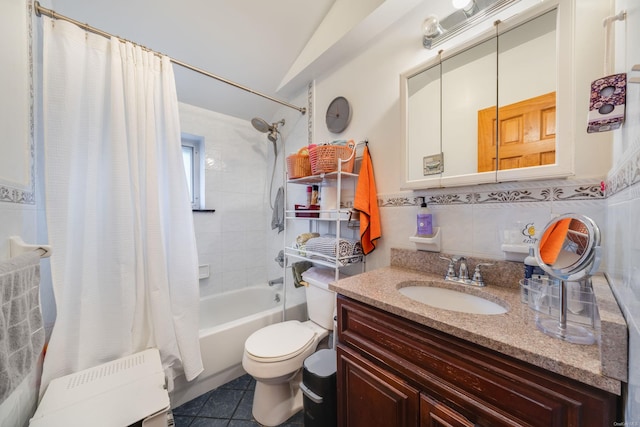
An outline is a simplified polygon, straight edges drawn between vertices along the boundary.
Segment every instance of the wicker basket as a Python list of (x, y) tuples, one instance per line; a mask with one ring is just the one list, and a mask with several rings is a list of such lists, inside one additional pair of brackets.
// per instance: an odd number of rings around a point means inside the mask
[(313, 175), (324, 173), (334, 172), (338, 170), (338, 159), (344, 160), (348, 159), (350, 160), (342, 164), (342, 172), (352, 172), (354, 167), (355, 155), (353, 155), (354, 145), (351, 143), (346, 146), (330, 145), (321, 145), (313, 147), (309, 150), (309, 155), (311, 167), (311, 171)]
[(295, 154), (290, 155), (286, 158), (288, 177), (291, 179), (299, 178), (311, 175), (311, 168), (308, 150), (307, 151), (307, 147), (303, 147)]

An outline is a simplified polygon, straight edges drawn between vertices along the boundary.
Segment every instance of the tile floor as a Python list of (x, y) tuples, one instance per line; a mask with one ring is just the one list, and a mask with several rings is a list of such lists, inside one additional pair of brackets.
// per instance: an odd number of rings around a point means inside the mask
[[(255, 380), (249, 375), (245, 375), (218, 388), (208, 392), (174, 409), (173, 414), (175, 427), (240, 427), (261, 426), (252, 417), (251, 410), (255, 385)], [(280, 426), (285, 427), (304, 427), (304, 421), (302, 410)]]

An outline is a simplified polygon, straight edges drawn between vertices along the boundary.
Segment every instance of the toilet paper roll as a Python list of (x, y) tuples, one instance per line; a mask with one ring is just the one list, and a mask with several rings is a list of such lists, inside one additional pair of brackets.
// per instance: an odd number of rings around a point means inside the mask
[(325, 211), (333, 210), (337, 209), (337, 187), (333, 186), (323, 186), (321, 190), (320, 205), (320, 211), (321, 209), (320, 218), (330, 218), (332, 217), (331, 213)]

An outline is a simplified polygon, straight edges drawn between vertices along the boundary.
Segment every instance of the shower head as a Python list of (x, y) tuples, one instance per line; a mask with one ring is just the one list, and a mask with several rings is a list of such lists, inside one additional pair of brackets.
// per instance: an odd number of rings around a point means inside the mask
[(251, 123), (255, 129), (262, 133), (266, 133), (270, 131), (271, 130), (271, 126), (264, 120), (260, 118), (252, 118)]
[(262, 133), (277, 134), (279, 125), (285, 125), (285, 120), (281, 119), (280, 121), (269, 124), (262, 118), (252, 118), (251, 123), (255, 129)]
[(270, 125), (262, 118), (252, 118), (251, 123), (255, 129), (262, 133), (268, 133), (268, 140), (272, 142), (274, 147), (274, 152), (277, 157), (277, 149), (276, 144), (278, 137), (278, 127), (285, 124), (285, 120), (281, 119), (279, 122), (275, 122)]

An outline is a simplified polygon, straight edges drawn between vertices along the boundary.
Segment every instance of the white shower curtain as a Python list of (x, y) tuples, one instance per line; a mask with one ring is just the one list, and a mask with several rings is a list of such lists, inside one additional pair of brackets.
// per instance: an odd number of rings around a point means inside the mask
[(55, 248), (51, 263), (57, 316), (44, 363), (43, 390), (51, 379), (152, 347), (159, 348), (169, 381), (183, 372), (189, 381), (202, 371), (198, 335), (198, 267), (193, 221), (182, 160), (177, 98), (172, 66), (168, 58), (156, 55), (131, 44), (89, 33), (70, 23), (43, 18), (43, 111), (46, 182), (46, 213), (50, 244)]

